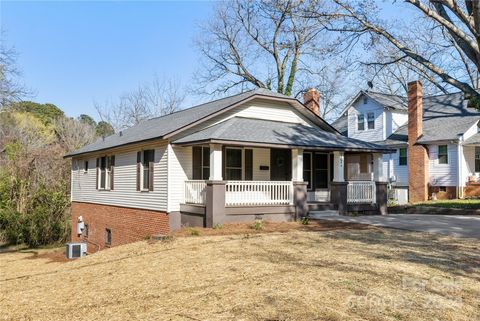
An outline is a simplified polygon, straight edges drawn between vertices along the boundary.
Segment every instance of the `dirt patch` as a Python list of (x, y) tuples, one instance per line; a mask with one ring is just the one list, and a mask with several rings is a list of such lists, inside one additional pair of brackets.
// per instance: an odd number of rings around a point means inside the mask
[(65, 249), (54, 249), (45, 251), (27, 250), (21, 252), (26, 253), (33, 254), (25, 259), (27, 259), (31, 260), (38, 259), (42, 259), (47, 260), (47, 263), (62, 262), (66, 262), (70, 261), (65, 255)]
[(171, 234), (172, 237), (212, 236), (217, 235), (231, 235), (254, 234), (295, 231), (315, 231), (319, 232), (323, 231), (346, 230), (353, 229), (357, 230), (372, 229), (377, 229), (374, 227), (369, 225), (336, 221), (321, 221), (311, 220), (308, 225), (304, 225), (298, 222), (275, 222), (263, 221), (261, 225), (261, 229), (254, 229), (254, 223), (231, 223), (222, 225), (217, 228), (204, 228), (192, 227), (194, 228), (185, 227)]

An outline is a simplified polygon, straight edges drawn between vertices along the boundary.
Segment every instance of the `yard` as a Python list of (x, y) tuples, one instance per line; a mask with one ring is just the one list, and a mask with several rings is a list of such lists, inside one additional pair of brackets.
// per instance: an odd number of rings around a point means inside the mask
[(480, 199), (454, 199), (450, 200), (442, 200), (430, 201), (421, 203), (417, 203), (414, 205), (423, 206), (429, 206), (445, 208), (471, 209), (480, 209)]
[(266, 233), (255, 231), (247, 225), (226, 226), (218, 230), (198, 230), (199, 236), (191, 230), (186, 230), (165, 241), (146, 241), (110, 249), (78, 260), (65, 262), (60, 253), (50, 250), (16, 252), (0, 254), (0, 320), (314, 320), (480, 320), (480, 245), (478, 240), (453, 238), (444, 236), (327, 222), (319, 224), (314, 222), (307, 226), (291, 223), (265, 225)]

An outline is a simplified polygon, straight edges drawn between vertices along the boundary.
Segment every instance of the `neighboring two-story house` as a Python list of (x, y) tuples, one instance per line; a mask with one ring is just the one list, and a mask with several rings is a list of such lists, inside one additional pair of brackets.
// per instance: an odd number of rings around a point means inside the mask
[[(480, 171), (480, 136), (478, 128), (480, 114), (475, 108), (468, 108), (462, 93), (423, 97), (420, 82), (411, 82), (408, 97), (404, 97), (369, 91), (361, 91), (347, 106), (343, 113), (332, 125), (345, 136), (379, 144), (383, 146), (395, 149), (395, 153), (383, 154), (383, 171), (394, 188), (394, 198), (400, 203), (423, 201), (429, 198), (459, 198), (478, 195), (479, 189), (476, 180)], [(351, 175), (362, 175), (369, 172), (370, 159), (360, 161), (361, 167), (352, 169)], [(346, 167), (356, 167), (359, 160), (346, 158)]]
[[(72, 158), (71, 184), (71, 204), (74, 241), (82, 240), (88, 242), (90, 250), (136, 241), (155, 234), (165, 234), (182, 226), (212, 227), (217, 224), (263, 219), (277, 221), (295, 220), (313, 210), (335, 210), (342, 214), (351, 211), (386, 212), (387, 188), (382, 161), (384, 153), (390, 153), (389, 149), (376, 144), (343, 136), (319, 116), (319, 93), (312, 89), (306, 93), (303, 104), (296, 99), (262, 89), (258, 89), (217, 100), (161, 117), (151, 119), (70, 153), (66, 157)], [(352, 170), (363, 167), (359, 160), (373, 159), (368, 165), (371, 175), (360, 177), (345, 167), (345, 159), (349, 159)], [(352, 163), (351, 159), (358, 159), (358, 164)]]

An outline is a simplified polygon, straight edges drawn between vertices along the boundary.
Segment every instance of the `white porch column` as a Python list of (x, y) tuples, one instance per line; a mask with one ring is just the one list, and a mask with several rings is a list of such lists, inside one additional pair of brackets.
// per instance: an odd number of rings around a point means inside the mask
[(303, 149), (292, 149), (291, 153), (292, 157), (292, 181), (303, 181)]
[(386, 180), (385, 179), (383, 171), (383, 155), (379, 153), (374, 153), (373, 155), (374, 169), (373, 167), (374, 173), (374, 181), (378, 182), (382, 182)]
[(344, 165), (345, 167), (344, 161), (344, 152), (342, 151), (335, 151), (333, 152), (334, 156), (334, 174), (333, 181), (336, 182), (343, 182), (345, 181), (344, 176)]
[(223, 180), (222, 175), (222, 145), (218, 144), (210, 144), (210, 175), (209, 180), (215, 181), (219, 181)]

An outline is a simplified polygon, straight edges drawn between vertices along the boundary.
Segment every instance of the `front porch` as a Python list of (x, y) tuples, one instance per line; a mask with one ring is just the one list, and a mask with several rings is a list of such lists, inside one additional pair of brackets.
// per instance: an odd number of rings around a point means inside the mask
[(308, 215), (308, 211), (334, 210), (342, 214), (353, 212), (386, 213), (386, 184), (383, 178), (382, 153), (330, 150), (320, 150), (309, 148), (265, 148), (216, 144), (184, 147), (192, 149), (192, 175), (184, 183), (184, 199), (180, 207), (183, 225), (201, 225), (209, 227), (229, 222), (250, 221), (259, 218), (274, 221), (284, 221), (295, 220)]

